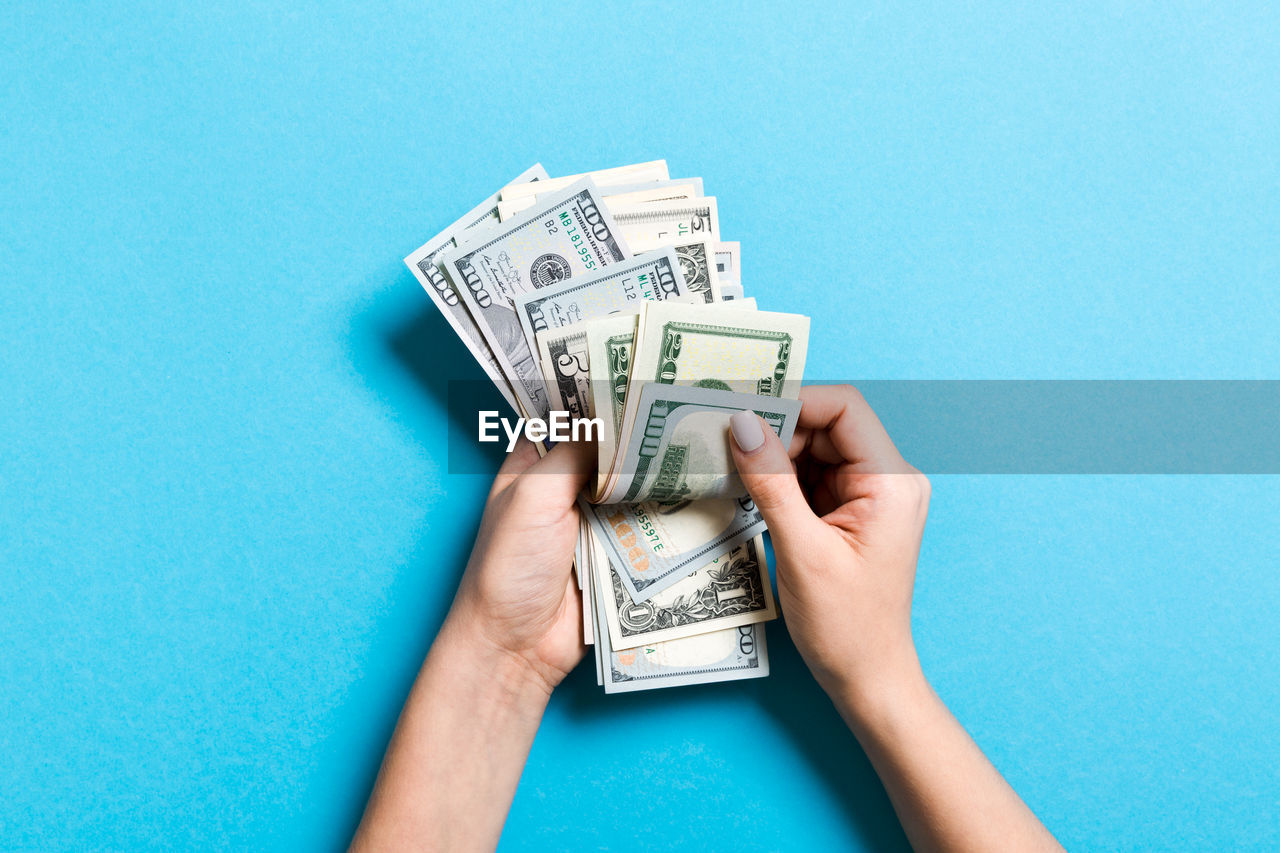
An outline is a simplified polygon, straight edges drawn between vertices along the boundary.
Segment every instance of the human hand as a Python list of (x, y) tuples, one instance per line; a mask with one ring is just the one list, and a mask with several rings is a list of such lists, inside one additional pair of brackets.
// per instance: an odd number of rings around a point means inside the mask
[(489, 495), (477, 539), (446, 624), (469, 633), (471, 638), (528, 667), (549, 693), (583, 656), (580, 594), (571, 570), (579, 521), (576, 499), (594, 468), (595, 450), (590, 444), (560, 444), (540, 459), (534, 444), (522, 439), (500, 468)]
[(523, 439), (501, 466), (488, 497), (478, 536), (453, 605), (406, 701), (353, 845), (352, 850), (421, 849), (494, 849), (550, 692), (585, 653), (580, 634), (581, 604), (571, 568), (579, 516), (574, 502), (594, 467), (595, 449), (587, 444), (560, 444), (540, 460), (533, 444)]
[(857, 703), (890, 681), (920, 672), (911, 633), (910, 614), (916, 564), (931, 490), (927, 478), (903, 460), (879, 421), (859, 392), (851, 386), (808, 386), (799, 391), (803, 407), (789, 451), (755, 414), (741, 413), (732, 417), (733, 452), (740, 476), (768, 525), (777, 559), (776, 573), (782, 610), (794, 642), (821, 685), (833, 698)]

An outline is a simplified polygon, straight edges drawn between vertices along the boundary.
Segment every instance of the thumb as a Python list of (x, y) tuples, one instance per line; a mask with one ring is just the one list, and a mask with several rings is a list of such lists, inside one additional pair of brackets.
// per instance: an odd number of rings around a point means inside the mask
[(556, 505), (571, 506), (594, 471), (596, 463), (596, 449), (594, 444), (586, 442), (563, 442), (557, 444), (545, 456), (538, 460), (525, 472), (525, 476), (541, 476), (538, 494), (540, 499)]
[(799, 536), (817, 520), (802, 492), (788, 454), (777, 435), (753, 411), (746, 410), (731, 415), (732, 452), (740, 477), (764, 519), (776, 544), (795, 536)]

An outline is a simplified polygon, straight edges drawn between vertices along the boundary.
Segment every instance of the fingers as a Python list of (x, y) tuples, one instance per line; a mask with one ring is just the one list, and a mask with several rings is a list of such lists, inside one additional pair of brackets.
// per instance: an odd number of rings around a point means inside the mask
[(743, 411), (730, 418), (733, 457), (739, 474), (750, 495), (763, 516), (777, 544), (787, 537), (801, 535), (803, 530), (817, 521), (805, 498), (786, 450), (777, 436), (754, 412)]
[(803, 406), (791, 448), (791, 456), (795, 457), (806, 451), (818, 461), (831, 465), (848, 463), (859, 473), (904, 473), (910, 470), (872, 409), (856, 389), (848, 385), (805, 386), (798, 394)]

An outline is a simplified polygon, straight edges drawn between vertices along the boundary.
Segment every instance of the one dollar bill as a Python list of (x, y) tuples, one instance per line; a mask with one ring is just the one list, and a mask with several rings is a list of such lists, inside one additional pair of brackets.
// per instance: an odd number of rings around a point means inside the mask
[(603, 586), (605, 603), (604, 613), (610, 632), (611, 644), (615, 650), (651, 644), (715, 630), (775, 619), (776, 609), (770, 583), (762, 536), (757, 535), (654, 597), (642, 602), (632, 600), (617, 571), (608, 560), (594, 560), (595, 582)]
[(598, 679), (608, 694), (714, 682), (766, 677), (770, 672), (763, 624), (748, 624), (617, 651), (611, 646), (609, 629), (604, 622), (605, 603), (602, 591), (597, 583), (593, 589), (596, 617), (594, 635)]

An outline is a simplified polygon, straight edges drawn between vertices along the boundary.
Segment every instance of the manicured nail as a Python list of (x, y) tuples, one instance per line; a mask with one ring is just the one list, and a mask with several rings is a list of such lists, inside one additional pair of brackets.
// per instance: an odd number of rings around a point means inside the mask
[(754, 412), (747, 410), (733, 414), (730, 418), (731, 430), (735, 441), (741, 450), (747, 453), (751, 453), (760, 447), (764, 442), (764, 437), (760, 422)]

